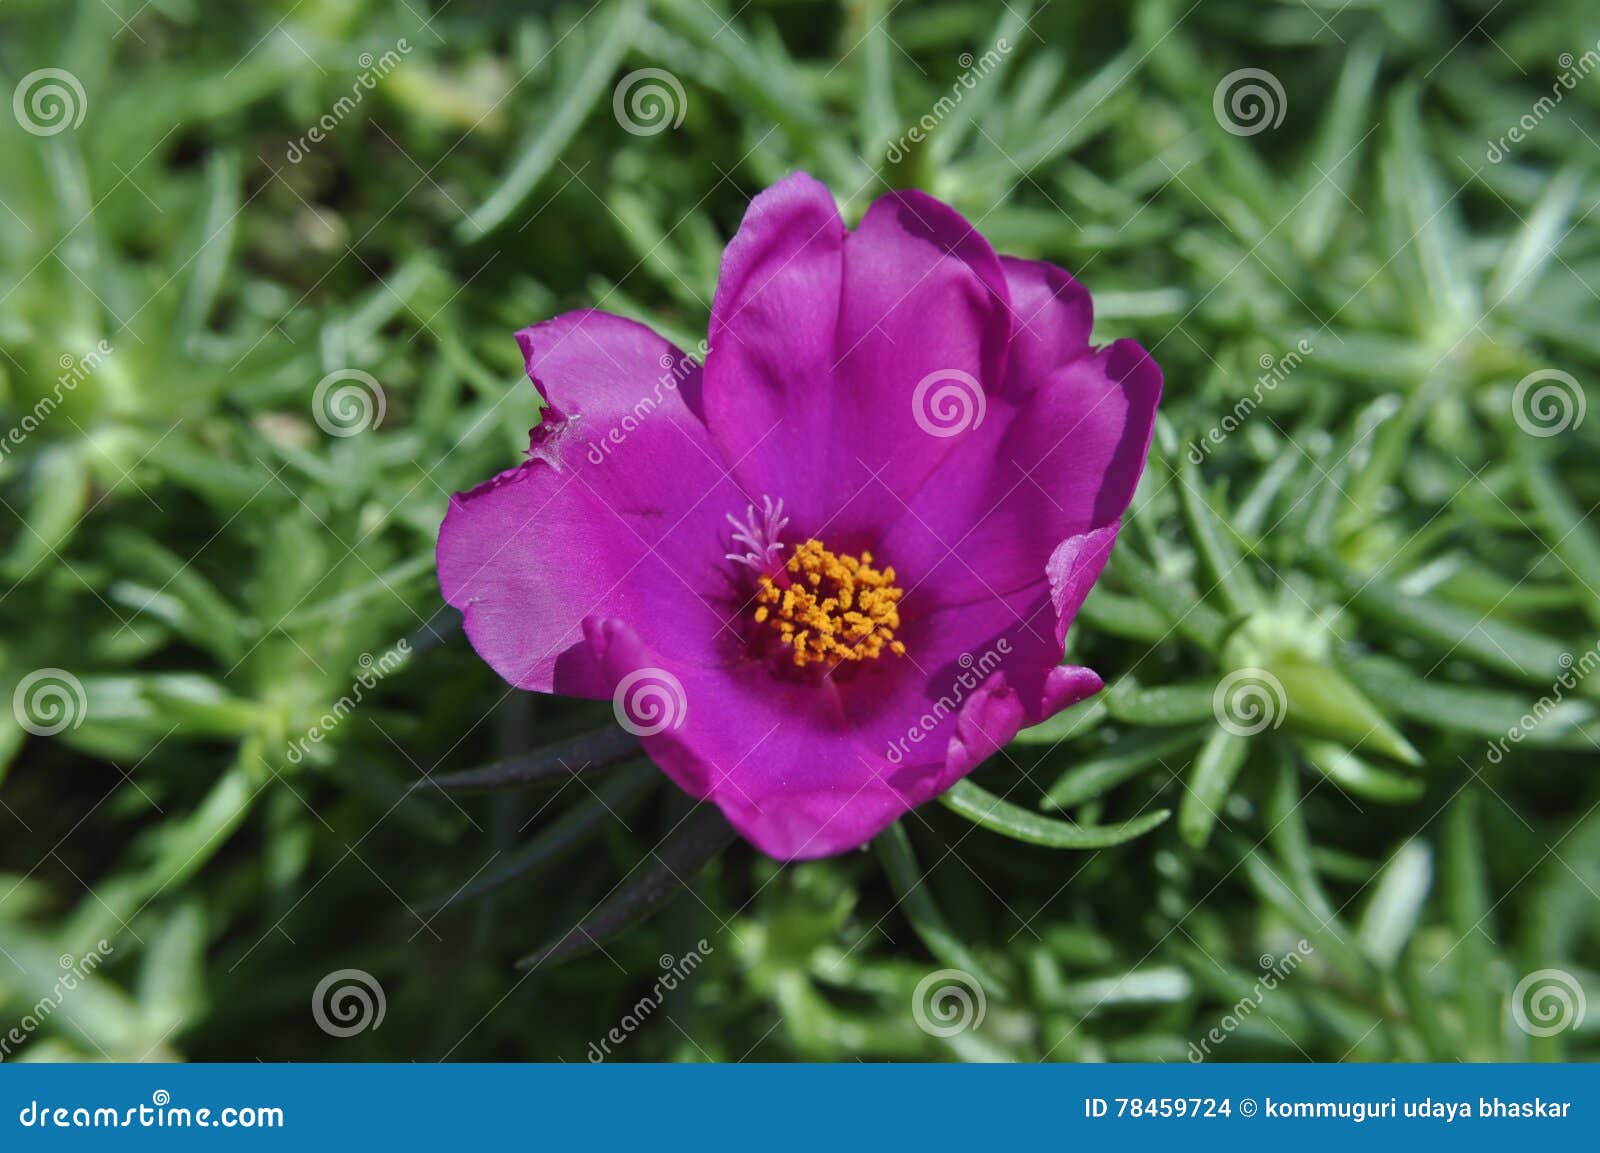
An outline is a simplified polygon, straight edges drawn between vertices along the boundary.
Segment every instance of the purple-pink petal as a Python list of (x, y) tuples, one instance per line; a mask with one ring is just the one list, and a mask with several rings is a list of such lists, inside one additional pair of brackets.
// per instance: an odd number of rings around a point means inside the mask
[(644, 326), (601, 312), (569, 313), (518, 334), (533, 381), (549, 403), (543, 422), (532, 432), (528, 461), (478, 488), (453, 497), (437, 543), (440, 590), (464, 615), (466, 632), (479, 653), (511, 684), (536, 691), (595, 697), (610, 694), (583, 645), (582, 624), (591, 615), (623, 615), (655, 642), (676, 651), (701, 653), (713, 644), (726, 611), (715, 600), (727, 592), (722, 559), (727, 512), (745, 498), (726, 477), (701, 421), (690, 410), (699, 392), (699, 365)]

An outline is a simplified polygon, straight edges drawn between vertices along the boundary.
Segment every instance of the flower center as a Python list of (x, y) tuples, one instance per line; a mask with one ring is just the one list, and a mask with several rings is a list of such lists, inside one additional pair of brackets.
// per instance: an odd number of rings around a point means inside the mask
[(902, 656), (906, 651), (904, 644), (893, 637), (900, 624), (898, 604), (904, 594), (891, 567), (876, 568), (868, 551), (856, 556), (830, 552), (819, 540), (811, 539), (795, 547), (781, 570), (760, 576), (755, 621), (770, 628), (792, 653), (795, 666), (803, 667), (814, 662), (859, 662), (879, 656), (886, 650)]

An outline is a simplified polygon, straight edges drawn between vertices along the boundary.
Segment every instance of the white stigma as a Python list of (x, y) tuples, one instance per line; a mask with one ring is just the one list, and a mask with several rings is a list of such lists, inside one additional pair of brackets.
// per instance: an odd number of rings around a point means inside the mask
[(754, 505), (748, 506), (745, 521), (741, 522), (731, 514), (727, 514), (727, 519), (734, 529), (731, 545), (744, 551), (726, 553), (724, 558), (762, 573), (770, 572), (778, 567), (779, 557), (783, 547), (780, 537), (789, 520), (783, 513), (783, 500), (775, 502), (768, 496), (763, 496), (759, 522)]

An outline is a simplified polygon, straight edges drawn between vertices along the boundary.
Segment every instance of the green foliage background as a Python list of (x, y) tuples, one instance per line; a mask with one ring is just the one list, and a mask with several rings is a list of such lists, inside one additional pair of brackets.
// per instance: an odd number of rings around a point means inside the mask
[[(1574, 676), (1600, 637), (1600, 416), (1536, 437), (1515, 420), (1517, 381), (1544, 369), (1595, 380), (1600, 269), (1600, 73), (1577, 74), (1600, 40), (1600, 11), (1585, 0), (1200, 0), (1038, 4), (629, 0), (597, 7), (424, 0), (10, 0), (0, 10), (0, 78), (7, 93), (37, 68), (69, 69), (87, 97), (81, 125), (43, 137), (0, 115), (0, 425), (13, 429), (101, 339), (114, 350), (0, 465), (0, 690), (57, 667), (84, 685), (80, 724), (42, 739), (0, 708), (0, 1032), (53, 992), (63, 955), (113, 952), (11, 1058), (583, 1059), (675, 958), (708, 941), (704, 965), (619, 1047), (618, 1059), (1188, 1059), (1190, 1046), (1250, 999), (1213, 1059), (1579, 1059), (1600, 1053), (1600, 682)], [(1000, 250), (1059, 262), (1095, 292), (1098, 340), (1139, 336), (1167, 373), (1163, 428), (1116, 560), (1068, 643), (1113, 689), (984, 765), (950, 807), (915, 812), (871, 851), (783, 869), (736, 844), (658, 915), (573, 964), (519, 972), (513, 963), (594, 909), (683, 815), (685, 801), (651, 769), (628, 765), (544, 790), (453, 797), (413, 781), (501, 759), (607, 722), (609, 708), (508, 693), (441, 615), (431, 550), (448, 495), (514, 463), (538, 414), (510, 333), (564, 309), (592, 304), (643, 319), (692, 348), (703, 334), (720, 252), (750, 195), (797, 166), (827, 180), (852, 220), (886, 187), (917, 185), (957, 205)], [(316, 1027), (312, 988), (344, 967), (370, 971), (387, 994), (382, 1027), (340, 1040)], [(381, 381), (387, 410), (375, 431), (333, 438), (312, 421), (312, 390), (330, 371), (354, 368)], [(915, 1025), (915, 988), (941, 967), (971, 973), (987, 1001), (983, 1025), (941, 1040)], [(1287, 696), (1282, 725), (1240, 738), (1213, 719), (1214, 687), (1239, 668), (1268, 671)], [(1546, 968), (1589, 990), (1587, 1022), (1541, 1038), (1516, 1026), (1512, 987)], [(611, 108), (619, 78), (651, 66), (682, 84), (682, 124), (650, 136), (624, 132)], [(1282, 122), (1246, 136), (1225, 131), (1213, 103), (1224, 75), (1265, 69), (1283, 88)], [(413, 654), (297, 765), (287, 749), (402, 638)], [(1002, 40), (1002, 62), (894, 164), (889, 147)], [(290, 148), (402, 40), (401, 61), (295, 163)], [(1154, 830), (1105, 850), (1027, 843), (1122, 839), (1093, 829), (1139, 819)], [(1310, 958), (1265, 997), (1256, 981), (1303, 939)], [(1260, 401), (1219, 444), (1202, 441), (1246, 396)], [(459, 893), (516, 862), (528, 870), (484, 897)], [(1490, 752), (1543, 699), (1527, 737)]]

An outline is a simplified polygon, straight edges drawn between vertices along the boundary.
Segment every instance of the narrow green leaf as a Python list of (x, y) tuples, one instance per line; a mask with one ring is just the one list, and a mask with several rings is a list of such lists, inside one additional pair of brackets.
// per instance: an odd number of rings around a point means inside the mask
[(1378, 987), (1378, 974), (1371, 960), (1350, 943), (1349, 935), (1336, 920), (1331, 922), (1307, 905), (1286, 881), (1279, 867), (1275, 866), (1264, 853), (1244, 842), (1241, 846), (1243, 873), (1258, 895), (1304, 936), (1315, 952), (1344, 973), (1357, 986), (1365, 988)]
[(1396, 631), (1427, 641), (1441, 652), (1472, 660), (1486, 668), (1527, 683), (1549, 685), (1567, 668), (1565, 647), (1544, 635), (1519, 627), (1487, 619), (1434, 598), (1405, 595), (1380, 576), (1364, 577), (1327, 558), (1323, 563), (1354, 611)]
[(566, 148), (603, 93), (609, 91), (615, 73), (641, 21), (642, 6), (639, 0), (623, 0), (614, 6), (598, 34), (587, 38), (574, 37), (568, 50), (585, 58), (582, 68), (562, 92), (549, 94), (542, 103), (547, 115), (535, 120), (536, 125), (521, 149), (520, 155), (494, 191), (454, 229), (457, 239), (470, 244), (501, 226), (532, 192)]
[(206, 208), (199, 217), (193, 255), (189, 259), (188, 279), (174, 328), (175, 346), (182, 356), (189, 339), (204, 328), (223, 286), (231, 259), (235, 224), (239, 216), (240, 165), (238, 153), (230, 148), (211, 152), (206, 165)]
[(1112, 686), (1105, 695), (1106, 707), (1113, 718), (1122, 722), (1144, 726), (1168, 727), (1198, 723), (1214, 719), (1215, 682), (1187, 682), (1160, 686), (1142, 687), (1129, 679)]
[(1340, 740), (1355, 749), (1373, 751), (1411, 765), (1421, 763), (1420, 754), (1366, 696), (1330, 664), (1282, 655), (1271, 661), (1269, 670), (1281, 682), (1287, 698), (1288, 720), (1299, 730)]
[(1362, 145), (1372, 123), (1370, 109), (1381, 56), (1381, 39), (1369, 36), (1355, 43), (1345, 55), (1341, 73), (1321, 120), (1316, 141), (1302, 178), (1311, 187), (1295, 210), (1295, 225), (1290, 231), (1299, 250), (1312, 257), (1320, 255), (1351, 209), (1350, 191), (1361, 170)]
[(1568, 233), (1567, 222), (1576, 204), (1585, 176), (1582, 168), (1571, 166), (1560, 171), (1550, 182), (1521, 229), (1507, 248), (1491, 279), (1486, 296), (1493, 307), (1510, 303), (1527, 296), (1537, 284), (1540, 273), (1555, 258), (1557, 249)]
[(1394, 967), (1406, 945), (1416, 931), (1433, 880), (1432, 853), (1427, 844), (1414, 839), (1408, 841), (1394, 853), (1379, 876), (1357, 930), (1359, 943), (1368, 956), (1386, 969)]
[(1524, 490), (1534, 510), (1545, 544), (1566, 566), (1573, 585), (1591, 621), (1600, 628), (1600, 536), (1591, 520), (1594, 510), (1582, 511), (1546, 466), (1538, 462), (1530, 451), (1519, 447), (1518, 454)]
[(1211, 506), (1203, 490), (1203, 480), (1194, 462), (1185, 453), (1177, 467), (1176, 476), (1179, 499), (1190, 535), (1199, 556), (1209, 572), (1210, 580), (1230, 616), (1242, 616), (1254, 610), (1260, 603), (1261, 595), (1248, 566), (1241, 556), (1231, 529)]
[(1160, 576), (1152, 566), (1126, 546), (1113, 551), (1110, 567), (1124, 587), (1153, 606), (1163, 614), (1174, 631), (1213, 651), (1220, 645), (1225, 631), (1224, 618), (1189, 592), (1179, 589)]
[(1080, 608), (1077, 621), (1097, 631), (1151, 644), (1164, 640), (1171, 631), (1168, 619), (1158, 610), (1144, 601), (1111, 592), (1102, 585), (1097, 585)]
[[(1319, 867), (1306, 824), (1302, 792), (1299, 786), (1298, 767), (1288, 744), (1279, 742), (1274, 750), (1277, 774), (1273, 789), (1268, 795), (1267, 812), (1269, 823), (1268, 838), (1284, 864), (1288, 883), (1298, 898), (1319, 921), (1337, 928), (1337, 911), (1327, 896), (1319, 878)], [(1371, 874), (1363, 861), (1361, 878), (1364, 882)]]
[(1468, 246), (1463, 242), (1460, 225), (1460, 209), (1455, 197), (1446, 195), (1432, 163), (1421, 118), (1419, 86), (1407, 82), (1391, 100), (1385, 120), (1389, 137), (1379, 167), (1390, 228), (1391, 247), (1415, 266), (1418, 285), (1429, 308), (1415, 318), (1426, 329), (1440, 329), (1452, 337), (1465, 331), (1483, 314), (1476, 287), (1478, 282), (1465, 263)]
[(884, 868), (897, 902), (918, 937), (933, 955), (945, 964), (970, 974), (984, 990), (1003, 994), (1006, 988), (999, 978), (970, 951), (944, 917), (926, 883), (926, 874), (921, 870), (902, 822), (898, 822), (873, 840), (873, 846)]
[(1330, 742), (1306, 740), (1300, 745), (1308, 760), (1342, 790), (1362, 799), (1383, 804), (1409, 804), (1419, 799), (1426, 792), (1426, 783), (1419, 779), (1404, 776), (1374, 767), (1350, 750)]
[(1485, 850), (1478, 824), (1478, 794), (1473, 788), (1464, 789), (1451, 806), (1444, 823), (1443, 874), (1445, 905), (1451, 934), (1449, 962), (1457, 976), (1457, 1002), (1466, 1027), (1467, 1045), (1460, 1057), (1467, 1060), (1492, 1060), (1500, 1057), (1499, 1033), (1501, 990), (1485, 976), (1491, 972), (1495, 928), (1485, 864)]
[(1196, 758), (1191, 773), (1189, 785), (1180, 803), (1178, 825), (1180, 834), (1189, 845), (1197, 849), (1205, 847), (1248, 754), (1251, 740), (1217, 727), (1207, 739)]
[(50, 569), (50, 561), (64, 550), (89, 506), (89, 472), (84, 449), (74, 445), (57, 445), (44, 450), (34, 461), (29, 474), (31, 497), (25, 509), (16, 510), (22, 513), (21, 527), (15, 532), (11, 549), (0, 567), (10, 583), (33, 578)]
[(1103, 693), (1074, 704), (1041, 724), (1021, 731), (1014, 739), (1014, 743), (1027, 746), (1055, 745), (1094, 731), (1108, 715)]
[(887, 0), (869, 0), (853, 9), (862, 51), (858, 103), (858, 130), (866, 146), (866, 154), (876, 161), (880, 150), (887, 150), (899, 130), (899, 120), (894, 97), (894, 53), (898, 51), (891, 42), (888, 21), (891, 10)]
[(1101, 849), (1116, 846), (1141, 836), (1165, 822), (1170, 815), (1170, 810), (1159, 810), (1127, 821), (1109, 825), (1082, 825), (1043, 816), (1006, 801), (967, 780), (961, 780), (939, 799), (950, 809), (978, 825), (1016, 840), (1051, 848), (1070, 849)]
[[(1511, 693), (1414, 677), (1403, 663), (1386, 658), (1371, 656), (1346, 661), (1352, 677), (1370, 697), (1383, 700), (1398, 716), (1436, 729), (1473, 735), (1492, 741), (1505, 740), (1514, 729), (1521, 743), (1542, 747), (1592, 750), (1600, 736), (1600, 707), (1590, 701), (1571, 698), (1537, 701)], [(1594, 669), (1592, 658), (1565, 672), (1572, 681)]]
[[(1008, 69), (1013, 51), (1026, 34), (1032, 7), (1031, 0), (1022, 3), (1005, 5), (996, 24), (982, 41), (985, 53), (992, 53), (982, 66), (986, 68), (969, 88), (959, 82), (949, 90), (952, 98), (959, 101), (943, 120), (929, 142), (931, 159), (936, 169), (947, 164), (967, 139), (972, 125), (980, 120), (1004, 90), (1003, 78)], [(970, 53), (965, 66), (969, 73), (980, 65)]]
[(1158, 730), (1140, 730), (1122, 735), (1106, 752), (1079, 763), (1064, 773), (1051, 787), (1041, 803), (1041, 808), (1056, 809), (1072, 808), (1107, 792), (1168, 757), (1175, 757), (1201, 740), (1204, 729), (1193, 727), (1174, 732)]
[(1130, 1007), (1177, 1004), (1187, 1001), (1193, 996), (1193, 981), (1185, 970), (1176, 966), (1162, 966), (1130, 971), (1121, 975), (1067, 984), (1059, 993), (1061, 1007), (1086, 1015), (1100, 1011)]

